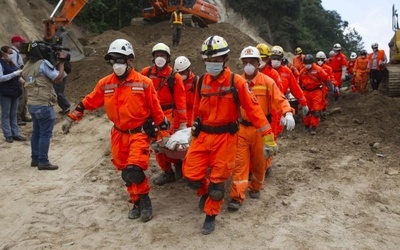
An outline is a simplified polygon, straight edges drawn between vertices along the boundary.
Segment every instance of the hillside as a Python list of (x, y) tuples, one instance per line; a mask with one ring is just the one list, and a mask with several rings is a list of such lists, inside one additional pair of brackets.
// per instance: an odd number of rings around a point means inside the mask
[[(343, 90), (341, 99), (329, 108), (341, 108), (341, 112), (332, 114), (324, 119), (315, 137), (303, 132), (303, 128), (299, 122), (294, 131), (284, 133), (278, 141), (280, 151), (274, 160), (272, 175), (267, 179), (260, 200), (247, 199), (238, 213), (227, 212), (226, 205), (229, 198), (227, 193), (222, 213), (217, 218), (216, 231), (210, 236), (201, 236), (200, 229), (205, 215), (197, 209), (198, 196), (182, 181), (161, 187), (153, 186), (150, 194), (153, 203), (154, 217), (148, 224), (127, 219), (128, 208), (127, 195), (119, 173), (115, 171), (110, 161), (109, 136), (111, 125), (101, 110), (87, 114), (83, 120), (72, 127), (70, 135), (62, 135), (60, 121), (64, 118), (58, 114), (49, 154), (53, 163), (61, 166), (58, 171), (38, 171), (30, 166), (30, 146), (28, 142), (10, 144), (0, 139), (0, 157), (2, 164), (0, 199), (0, 224), (4, 226), (0, 232), (0, 249), (224, 249), (399, 249), (398, 234), (400, 226), (400, 201), (398, 197), (400, 189), (400, 162), (398, 156), (400, 149), (400, 99), (389, 98), (378, 92), (369, 92), (363, 96)], [(97, 80), (112, 71), (103, 58), (110, 42), (117, 38), (127, 38), (133, 45), (136, 53), (135, 68), (139, 70), (151, 62), (151, 47), (159, 41), (171, 45), (171, 32), (167, 23), (162, 23), (155, 25), (126, 27), (118, 31), (107, 31), (100, 35), (81, 37), (82, 42), (96, 53), (78, 62), (74, 62), (66, 92), (69, 99), (75, 103), (92, 90)], [(219, 23), (206, 29), (188, 28), (184, 30), (184, 36), (179, 47), (171, 47), (173, 59), (180, 55), (186, 55), (191, 59), (194, 70), (200, 74), (205, 70), (198, 52), (203, 41), (208, 35), (217, 34), (225, 37), (231, 47), (230, 68), (239, 73), (237, 58), (244, 46), (257, 44), (252, 39), (229, 24)], [(32, 4), (38, 5), (41, 1), (17, 1), (19, 10), (26, 14), (8, 16), (12, 21), (24, 16), (30, 23), (41, 24), (42, 15), (35, 14)], [(33, 29), (25, 30), (25, 26), (15, 26), (12, 30), (7, 29), (2, 39), (16, 32), (28, 36)], [(0, 1), (0, 18), (6, 18), (11, 12), (7, 4), (15, 1)], [(147, 172), (152, 180), (161, 171), (154, 161)], [(32, 129), (30, 124), (22, 128), (22, 134), (29, 136)]]

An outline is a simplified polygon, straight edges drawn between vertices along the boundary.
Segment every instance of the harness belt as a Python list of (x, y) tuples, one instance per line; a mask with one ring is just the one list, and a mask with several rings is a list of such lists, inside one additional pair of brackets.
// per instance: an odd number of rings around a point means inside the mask
[(238, 132), (239, 128), (237, 123), (232, 122), (227, 125), (219, 126), (208, 126), (203, 124), (201, 127), (201, 131), (211, 134), (220, 134), (227, 133), (234, 134)]
[(141, 133), (143, 132), (143, 128), (142, 126), (132, 129), (126, 130), (122, 130), (116, 126), (114, 124), (114, 128), (118, 131), (122, 133), (129, 134)]
[(242, 119), (239, 123), (247, 127), (252, 126), (254, 125), (249, 121)]
[(161, 105), (161, 107), (163, 111), (168, 110), (174, 108), (174, 104), (168, 104), (166, 105)]
[(317, 87), (309, 89), (302, 87), (302, 89), (309, 92), (321, 89), (323, 88), (323, 84), (318, 85)]

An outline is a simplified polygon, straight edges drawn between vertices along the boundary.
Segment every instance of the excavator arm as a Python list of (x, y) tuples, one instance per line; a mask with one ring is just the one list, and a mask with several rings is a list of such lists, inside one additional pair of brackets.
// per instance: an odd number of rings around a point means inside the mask
[[(86, 4), (89, 0), (60, 0), (52, 13), (48, 19), (44, 19), (43, 22), (45, 26), (45, 35), (44, 39), (47, 41), (53, 41), (55, 35), (58, 30), (63, 27), (67, 27)], [(57, 17), (54, 16), (58, 10), (63, 2), (65, 2), (62, 9)]]

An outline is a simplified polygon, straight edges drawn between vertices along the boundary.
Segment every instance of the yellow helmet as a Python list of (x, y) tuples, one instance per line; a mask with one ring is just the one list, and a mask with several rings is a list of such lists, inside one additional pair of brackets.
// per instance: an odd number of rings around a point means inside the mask
[(167, 53), (168, 57), (169, 56), (171, 55), (170, 50), (170, 49), (166, 44), (162, 43), (157, 43), (157, 44), (153, 46), (152, 50), (152, 54), (154, 57), (154, 53), (158, 51), (161, 51)]
[(284, 51), (282, 47), (280, 46), (276, 46), (278, 45), (274, 46), (273, 46), (271, 50), (271, 55), (273, 55), (283, 57), (284, 53)]
[(298, 46), (295, 50), (295, 54), (298, 55), (302, 53), (302, 49), (299, 47)]
[(268, 45), (263, 43), (260, 43), (255, 47), (259, 50), (261, 58), (269, 57), (271, 54), (270, 50)]

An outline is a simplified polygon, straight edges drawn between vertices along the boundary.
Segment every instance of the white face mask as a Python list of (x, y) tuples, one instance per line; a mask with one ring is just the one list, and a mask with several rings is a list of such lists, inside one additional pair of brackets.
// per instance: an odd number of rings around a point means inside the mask
[(279, 68), (281, 65), (281, 61), (279, 60), (271, 60), (271, 64), (273, 68)]
[(257, 68), (261, 69), (265, 67), (266, 63), (265, 61), (261, 61), (259, 67)]
[(164, 67), (166, 63), (166, 59), (163, 57), (156, 57), (155, 60), (155, 65), (160, 68)]
[(306, 64), (304, 65), (306, 69), (310, 69), (312, 66), (312, 64)]
[(219, 75), (222, 72), (223, 68), (223, 62), (205, 62), (206, 68), (206, 70), (210, 75), (215, 76)]
[(127, 64), (114, 63), (113, 66), (113, 70), (116, 75), (119, 76), (123, 75), (126, 71), (127, 67)]
[(317, 61), (317, 63), (320, 67), (323, 63), (323, 61)]
[(13, 55), (14, 54), (8, 54), (7, 59), (8, 61), (12, 61)]
[(244, 70), (245, 74), (251, 76), (249, 75), (253, 75), (256, 69), (257, 68), (253, 66), (253, 65), (249, 63), (244, 66)]
[(181, 75), (182, 81), (184, 81), (188, 78), (187, 77), (186, 75)]

